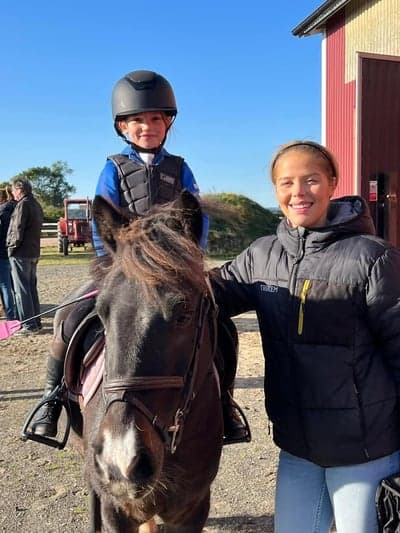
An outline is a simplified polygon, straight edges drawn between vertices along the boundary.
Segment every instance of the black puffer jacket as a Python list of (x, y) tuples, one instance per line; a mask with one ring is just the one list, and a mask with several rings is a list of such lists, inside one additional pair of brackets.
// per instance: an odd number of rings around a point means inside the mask
[(334, 466), (362, 463), (391, 453), (400, 448), (400, 251), (373, 235), (373, 227), (364, 201), (359, 197), (346, 197), (330, 202), (329, 226), (312, 230), (289, 228), (285, 220), (280, 224), (277, 235), (259, 239), (233, 261), (225, 265), (214, 279), (217, 300), (221, 308), (230, 316), (252, 309), (257, 311), (266, 363), (265, 391), (267, 412), (272, 423), (275, 443), (282, 449), (323, 466)]

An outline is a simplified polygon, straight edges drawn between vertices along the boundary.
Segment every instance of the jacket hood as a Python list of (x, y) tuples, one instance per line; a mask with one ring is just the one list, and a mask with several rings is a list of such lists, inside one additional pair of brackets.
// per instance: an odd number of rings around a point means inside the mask
[(366, 202), (361, 196), (346, 196), (331, 201), (327, 217), (329, 224), (327, 228), (333, 228), (344, 225), (347, 231), (352, 233), (375, 234), (375, 228)]
[(364, 199), (359, 196), (347, 196), (331, 200), (327, 216), (328, 224), (322, 227), (309, 229), (300, 226), (293, 228), (289, 225), (287, 219), (282, 220), (278, 227), (277, 234), (280, 241), (290, 255), (298, 255), (300, 239), (306, 238), (306, 249), (314, 248), (321, 249), (334, 241), (348, 236), (364, 234), (371, 235), (375, 235), (375, 230), (368, 206)]

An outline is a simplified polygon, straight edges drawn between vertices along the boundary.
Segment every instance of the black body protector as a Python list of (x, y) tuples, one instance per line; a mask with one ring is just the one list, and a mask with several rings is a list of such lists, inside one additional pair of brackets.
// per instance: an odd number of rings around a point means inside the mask
[(183, 187), (181, 178), (183, 162), (183, 158), (178, 156), (168, 155), (157, 165), (144, 165), (131, 160), (127, 155), (117, 154), (108, 157), (115, 165), (117, 169), (122, 193), (121, 198), (121, 208), (131, 216), (133, 214), (139, 216), (146, 214), (151, 207), (156, 204), (164, 204), (176, 199)]

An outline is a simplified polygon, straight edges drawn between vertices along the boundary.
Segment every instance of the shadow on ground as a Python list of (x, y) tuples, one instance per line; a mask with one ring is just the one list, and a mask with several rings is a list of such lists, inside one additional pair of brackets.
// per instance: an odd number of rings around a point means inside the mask
[(245, 533), (267, 531), (273, 528), (273, 516), (269, 515), (258, 516), (244, 515), (233, 515), (235, 516), (223, 517), (218, 517), (216, 518), (210, 517), (207, 522), (206, 526), (217, 528), (218, 531), (225, 532), (247, 532)]

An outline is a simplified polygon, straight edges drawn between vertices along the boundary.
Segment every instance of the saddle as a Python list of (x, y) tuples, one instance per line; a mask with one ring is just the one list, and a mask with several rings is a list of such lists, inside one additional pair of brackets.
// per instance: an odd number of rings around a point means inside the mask
[(104, 368), (104, 346), (105, 342), (103, 325), (95, 310), (93, 310), (85, 317), (79, 323), (68, 344), (66, 355), (64, 370), (64, 383), (68, 399), (80, 404), (81, 410), (86, 406), (95, 393), (102, 381)]
[[(76, 410), (72, 404), (76, 404), (81, 412), (95, 393), (103, 378), (104, 364), (104, 328), (95, 310), (93, 310), (85, 317), (79, 316), (78, 324), (69, 342), (64, 339), (67, 349), (64, 367), (64, 380), (33, 409), (27, 418), (21, 432), (20, 438), (24, 441), (31, 440), (59, 449), (63, 449), (68, 441), (71, 425), (71, 413)], [(60, 403), (66, 410), (66, 425), (63, 438), (59, 439), (35, 434), (28, 430), (32, 420), (39, 409), (47, 403)]]

